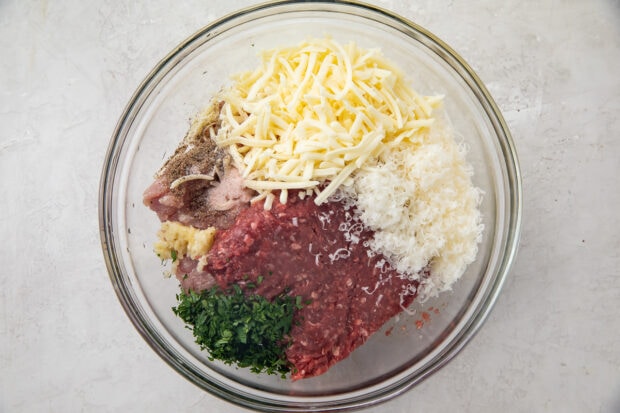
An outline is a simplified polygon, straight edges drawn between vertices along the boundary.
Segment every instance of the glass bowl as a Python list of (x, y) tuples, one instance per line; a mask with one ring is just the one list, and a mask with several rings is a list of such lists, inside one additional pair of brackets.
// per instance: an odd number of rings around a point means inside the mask
[[(409, 389), (436, 371), (458, 353), (480, 327), (496, 299), (516, 253), (521, 215), (521, 184), (517, 159), (508, 129), (497, 107), (480, 80), (466, 63), (447, 45), (423, 28), (390, 12), (368, 5), (341, 1), (287, 2), (263, 4), (234, 13), (207, 26), (182, 43), (160, 62), (137, 89), (119, 121), (109, 147), (100, 184), (100, 231), (103, 250), (110, 277), (122, 306), (141, 335), (165, 361), (187, 379), (209, 392), (238, 405), (265, 411), (331, 411), (365, 407), (387, 400)], [(329, 36), (342, 43), (353, 41), (363, 48), (380, 48), (386, 57), (405, 70), (417, 91), (425, 94), (441, 94), (445, 96), (444, 106), (455, 132), (468, 148), (468, 161), (474, 168), (473, 184), (484, 191), (481, 209), (485, 228), (477, 259), (450, 291), (411, 307), (413, 315), (405, 312), (389, 322), (362, 346), (323, 375), (294, 382), (274, 376), (259, 375), (208, 359), (195, 343), (191, 333), (171, 311), (179, 291), (177, 280), (162, 277), (165, 270), (151, 249), (159, 226), (158, 218), (142, 204), (142, 194), (165, 159), (171, 155), (188, 128), (192, 117), (205, 107), (212, 96), (228, 82), (231, 74), (253, 68), (259, 63), (258, 52), (268, 48), (295, 44), (307, 38)]]

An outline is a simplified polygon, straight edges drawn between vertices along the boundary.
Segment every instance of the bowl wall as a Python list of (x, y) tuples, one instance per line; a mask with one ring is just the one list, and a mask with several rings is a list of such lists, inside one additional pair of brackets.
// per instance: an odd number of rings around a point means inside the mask
[[(222, 19), (194, 35), (162, 61), (139, 88), (120, 121), (111, 143), (101, 185), (100, 206), (102, 242), (111, 278), (124, 308), (142, 335), (165, 360), (191, 381), (219, 396), (248, 407), (270, 410), (337, 409), (363, 406), (384, 400), (414, 385), (445, 363), (471, 338), (492, 306), (515, 253), (520, 219), (520, 181), (516, 159), (508, 131), (495, 105), (475, 74), (453, 51), (425, 30), (382, 10), (355, 4), (298, 2), (261, 5)], [(176, 280), (163, 278), (165, 268), (151, 250), (160, 221), (142, 203), (142, 192), (152, 181), (154, 173), (172, 153), (187, 131), (192, 117), (206, 107), (211, 97), (230, 82), (231, 74), (256, 67), (260, 50), (294, 44), (309, 37), (329, 36), (342, 43), (353, 41), (365, 48), (378, 48), (407, 74), (414, 88), (422, 94), (441, 94), (445, 96), (445, 112), (459, 140), (468, 148), (468, 160), (474, 168), (473, 184), (485, 192), (481, 207), (485, 229), (477, 258), (451, 291), (411, 307), (412, 314), (404, 313), (390, 322), (350, 356), (320, 377), (292, 382), (273, 376), (258, 375), (208, 360), (195, 344), (191, 333), (172, 312), (179, 289)], [(423, 320), (424, 313), (430, 316), (430, 321)]]

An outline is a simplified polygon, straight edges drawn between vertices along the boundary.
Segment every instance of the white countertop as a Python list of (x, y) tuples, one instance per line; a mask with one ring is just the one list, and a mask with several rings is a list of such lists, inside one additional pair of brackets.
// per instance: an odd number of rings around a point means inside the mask
[[(126, 102), (150, 69), (175, 45), (204, 25), (252, 1), (207, 2), (203, 1), (100, 2), (3, 0), (0, 4), (0, 203), (0, 260), (4, 266), (0, 279), (0, 412), (171, 412), (234, 412), (243, 411), (200, 390), (166, 365), (145, 343), (122, 311), (107, 275), (99, 242), (97, 200), (100, 173), (109, 138)], [(512, 132), (521, 161), (524, 192), (523, 224), (520, 253), (497, 304), (481, 331), (452, 362), (413, 390), (368, 412), (620, 412), (620, 34), (620, 4), (616, 1), (425, 1), (385, 0), (377, 3), (424, 26), (452, 46), (476, 70), (498, 103)]]

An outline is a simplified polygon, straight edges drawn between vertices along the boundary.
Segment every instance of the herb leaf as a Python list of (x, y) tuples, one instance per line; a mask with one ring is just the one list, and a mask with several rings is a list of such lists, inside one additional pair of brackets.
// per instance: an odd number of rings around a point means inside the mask
[(256, 373), (280, 374), (283, 378), (292, 368), (285, 355), (285, 348), (289, 344), (288, 337), (296, 310), (301, 308), (302, 298), (283, 294), (270, 301), (263, 297), (255, 294), (246, 295), (237, 284), (224, 292), (217, 287), (198, 293), (191, 291), (177, 294), (178, 305), (172, 311), (191, 327), (197, 344), (209, 351), (211, 359), (221, 360), (227, 364), (235, 364), (240, 367), (248, 367)]

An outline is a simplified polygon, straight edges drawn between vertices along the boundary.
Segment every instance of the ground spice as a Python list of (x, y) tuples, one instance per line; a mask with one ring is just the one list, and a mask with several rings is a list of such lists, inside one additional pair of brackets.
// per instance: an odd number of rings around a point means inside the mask
[(216, 144), (213, 138), (220, 127), (220, 113), (222, 106), (222, 102), (214, 102), (191, 127), (188, 133), (172, 155), (158, 172), (158, 177), (167, 185), (184, 176), (195, 174), (203, 174), (213, 176), (213, 181), (201, 179), (187, 181), (170, 190), (170, 194), (179, 199), (186, 210), (191, 211), (192, 217), (192, 222), (198, 224), (204, 222), (216, 223), (223, 228), (232, 224), (229, 218), (234, 215), (227, 211), (222, 211), (211, 208), (209, 204), (209, 189), (220, 183), (220, 179), (232, 165), (230, 155)]
[[(191, 174), (198, 174), (219, 175), (223, 170), (225, 162), (229, 163), (230, 161), (223, 150), (217, 146), (213, 138), (220, 126), (219, 114), (221, 109), (222, 103), (213, 103), (204, 113), (202, 117), (196, 121), (173, 155), (169, 158), (161, 169), (159, 175), (166, 178), (169, 184), (179, 178)], [(182, 190), (183, 184), (176, 188)]]

